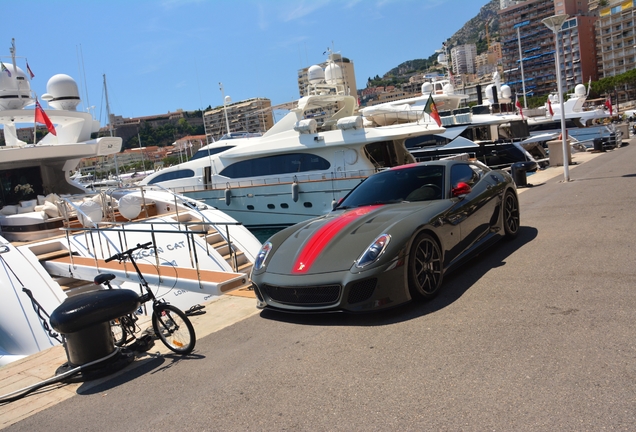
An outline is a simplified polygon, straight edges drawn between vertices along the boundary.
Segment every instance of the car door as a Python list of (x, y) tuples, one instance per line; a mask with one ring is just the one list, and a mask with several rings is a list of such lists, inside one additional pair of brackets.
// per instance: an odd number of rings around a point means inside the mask
[(452, 166), (450, 175), (451, 189), (456, 187), (461, 182), (468, 184), (471, 188), (470, 192), (457, 202), (453, 212), (459, 219), (460, 231), (460, 248), (463, 253), (490, 232), (491, 226), (496, 219), (499, 190), (497, 186), (501, 183), (501, 179), (491, 171), (470, 163), (459, 163)]

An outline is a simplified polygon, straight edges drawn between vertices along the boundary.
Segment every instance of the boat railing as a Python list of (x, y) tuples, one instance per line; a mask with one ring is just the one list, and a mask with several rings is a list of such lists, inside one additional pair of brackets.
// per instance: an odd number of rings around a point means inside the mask
[[(102, 236), (99, 234), (97, 244), (93, 236), (104, 231), (117, 232), (120, 244), (120, 250), (127, 249), (127, 238), (126, 233), (143, 232), (150, 233), (153, 245), (157, 245), (156, 234), (178, 234), (185, 235), (190, 253), (190, 260), (193, 267), (199, 272), (194, 235), (206, 235), (210, 226), (214, 228), (227, 244), (231, 268), (237, 273), (239, 268), (237, 255), (230, 232), (230, 226), (243, 224), (239, 222), (215, 221), (211, 219), (199, 209), (209, 207), (157, 185), (149, 186), (138, 186), (106, 190), (97, 193), (82, 195), (86, 197), (101, 197), (95, 202), (101, 202), (104, 217), (103, 221), (93, 221), (76, 200), (82, 196), (61, 197), (57, 204), (61, 214), (66, 223), (62, 229), (65, 231), (71, 263), (73, 266), (73, 256), (70, 235), (74, 232), (81, 232), (90, 237), (93, 252), (97, 252), (98, 243), (103, 256), (111, 256), (110, 241), (106, 242), (107, 255), (103, 254)], [(163, 222), (155, 220), (140, 219), (123, 221), (118, 219), (117, 210), (117, 194), (123, 195), (132, 189), (139, 189), (141, 193), (142, 208), (146, 211), (145, 218), (150, 217), (147, 210), (152, 200), (147, 198), (145, 193), (149, 189), (156, 189), (169, 194), (172, 198), (175, 205), (174, 222)], [(178, 225), (178, 230), (169, 230), (157, 228), (163, 225), (173, 226)], [(190, 216), (193, 212), (196, 217), (186, 220), (183, 216), (185, 212), (184, 206)], [(210, 254), (209, 243), (205, 241), (206, 254)], [(150, 229), (140, 227), (144, 225), (150, 225)], [(97, 254), (93, 253), (94, 257), (97, 261)], [(157, 257), (157, 266), (160, 266)]]
[[(319, 182), (338, 180), (365, 178), (381, 169), (375, 168), (373, 169), (367, 169), (344, 171), (333, 171), (328, 173), (322, 172), (313, 173), (309, 172), (305, 173), (291, 173), (275, 177), (263, 178), (237, 179), (233, 180), (227, 179), (219, 180), (212, 182), (205, 188), (188, 186), (171, 188), (176, 194), (204, 190), (215, 190), (222, 191), (229, 188), (235, 188), (261, 186), (268, 186), (284, 184)], [(189, 200), (185, 196), (184, 200)]]

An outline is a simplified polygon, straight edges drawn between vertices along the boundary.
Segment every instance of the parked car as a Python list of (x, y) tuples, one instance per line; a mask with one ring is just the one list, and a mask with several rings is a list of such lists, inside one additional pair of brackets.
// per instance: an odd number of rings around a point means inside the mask
[(507, 172), (492, 169), (477, 161), (440, 160), (407, 165), (386, 170), (368, 177), (341, 200), (330, 213), (295, 225), (277, 233), (265, 242), (257, 257), (251, 275), (259, 307), (291, 312), (350, 311), (358, 312), (384, 309), (415, 299), (430, 299), (439, 292), (445, 274), (479, 251), (503, 237), (514, 238), (519, 231), (520, 213), (515, 183)]

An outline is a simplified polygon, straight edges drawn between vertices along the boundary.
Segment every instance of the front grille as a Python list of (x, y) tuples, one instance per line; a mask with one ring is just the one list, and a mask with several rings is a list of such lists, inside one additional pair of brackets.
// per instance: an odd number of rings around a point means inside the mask
[(352, 304), (364, 301), (371, 297), (375, 288), (377, 283), (377, 279), (373, 278), (374, 279), (369, 279), (353, 284), (349, 290), (348, 299), (348, 303)]
[(306, 305), (319, 306), (332, 304), (337, 302), (340, 297), (341, 285), (310, 286), (296, 287), (284, 287), (265, 284), (262, 288), (264, 293), (274, 301), (290, 305)]

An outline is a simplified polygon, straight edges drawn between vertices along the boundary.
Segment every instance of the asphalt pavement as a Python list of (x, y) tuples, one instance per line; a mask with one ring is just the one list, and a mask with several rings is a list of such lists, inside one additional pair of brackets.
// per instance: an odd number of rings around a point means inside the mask
[(380, 314), (354, 315), (300, 316), (261, 312), (199, 339), (194, 353), (186, 358), (168, 354), (149, 358), (137, 367), (95, 385), (80, 385), (74, 396), (7, 427), (8, 431), (124, 430), (241, 431), (388, 431), (566, 431), (633, 430), (636, 423), (636, 272), (635, 260), (636, 176), (636, 145), (630, 145), (598, 156), (570, 170), (571, 182), (558, 175), (548, 179), (528, 177), (533, 186), (520, 193), (522, 227), (517, 240), (500, 243), (445, 279), (442, 293), (432, 301), (406, 305)]

